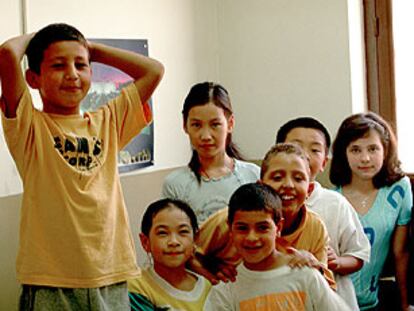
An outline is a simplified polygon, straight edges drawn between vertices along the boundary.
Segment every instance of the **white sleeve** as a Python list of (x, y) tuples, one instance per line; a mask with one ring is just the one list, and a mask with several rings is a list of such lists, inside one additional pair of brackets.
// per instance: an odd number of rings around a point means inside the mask
[(316, 311), (330, 311), (334, 310), (339, 311), (351, 311), (351, 310), (341, 297), (333, 290), (329, 286), (327, 282), (323, 277), (318, 271), (314, 269), (310, 269), (309, 279), (311, 279), (307, 282), (308, 286), (309, 299), (312, 309)]

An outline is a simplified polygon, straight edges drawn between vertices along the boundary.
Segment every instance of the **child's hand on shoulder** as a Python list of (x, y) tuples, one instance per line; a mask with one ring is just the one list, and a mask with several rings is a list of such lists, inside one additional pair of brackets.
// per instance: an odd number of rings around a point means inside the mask
[(235, 266), (231, 264), (227, 264), (227, 263), (222, 262), (217, 265), (217, 270), (216, 274), (217, 278), (224, 282), (234, 282), (236, 279), (237, 271)]
[(233, 265), (229, 264), (216, 260), (213, 264), (210, 258), (209, 265), (205, 264), (205, 258), (201, 258), (202, 256), (198, 253), (197, 256), (193, 256), (187, 263), (189, 269), (203, 276), (210, 281), (213, 285), (217, 285), (221, 281), (226, 283), (230, 281), (230, 282), (234, 282), (237, 274), (236, 267)]
[(301, 268), (305, 266), (311, 267), (320, 269), (321, 265), (318, 259), (315, 258), (313, 254), (307, 251), (303, 250), (298, 250), (292, 247), (288, 247), (290, 248), (287, 248), (287, 253), (290, 257), (290, 261), (289, 259), (288, 264), (291, 268)]

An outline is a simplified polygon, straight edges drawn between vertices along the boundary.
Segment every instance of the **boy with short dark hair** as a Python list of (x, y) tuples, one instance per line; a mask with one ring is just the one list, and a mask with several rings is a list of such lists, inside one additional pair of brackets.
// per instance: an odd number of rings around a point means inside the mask
[[(51, 24), (34, 34), (24, 35), (10, 39), (0, 46), (0, 74), (2, 90), (1, 104), (3, 125), (6, 140), (23, 182), (24, 189), (21, 215), (19, 251), (17, 261), (17, 279), (24, 285), (19, 304), (22, 310), (42, 309), (46, 305), (58, 311), (68, 305), (74, 309), (95, 309), (129, 310), (126, 280), (137, 275), (140, 271), (136, 265), (135, 251), (117, 169), (117, 153), (151, 121), (151, 112), (147, 102), (163, 75), (163, 66), (157, 61), (132, 52), (87, 41), (77, 29), (67, 24)], [(135, 81), (125, 88), (118, 97), (96, 111), (80, 114), (80, 105), (91, 84), (91, 61), (100, 62), (117, 68), (132, 77)], [(34, 108), (27, 84), (39, 91), (43, 104), (43, 112)], [(30, 66), (26, 73), (26, 82), (20, 66), (26, 51)]]
[(300, 269), (293, 269), (288, 266), (291, 257), (282, 253), (277, 250), (277, 239), (280, 235), (283, 227), (282, 208), (282, 201), (272, 187), (262, 184), (255, 183), (244, 185), (237, 189), (232, 196), (229, 203), (228, 220), (232, 241), (243, 261), (238, 267), (236, 281), (232, 283), (222, 283), (212, 288), (210, 300), (214, 310), (313, 310), (324, 311), (349, 309), (339, 296), (333, 291), (318, 270), (307, 267)]
[(323, 188), (315, 179), (317, 175), (323, 171), (328, 160), (328, 155), (331, 141), (328, 130), (316, 119), (309, 117), (300, 117), (291, 120), (281, 126), (277, 133), (276, 143), (281, 143), (286, 142), (299, 144), (305, 151), (308, 155), (310, 164), (310, 189), (309, 196), (306, 201), (306, 206), (320, 216), (326, 225), (330, 239), (328, 254), (328, 268), (334, 272), (337, 285), (337, 291), (353, 310), (359, 310), (353, 285), (348, 275), (361, 269), (364, 261), (368, 262), (370, 255), (370, 245), (368, 240), (365, 235), (357, 215), (355, 211), (348, 201), (340, 194), (334, 191)]

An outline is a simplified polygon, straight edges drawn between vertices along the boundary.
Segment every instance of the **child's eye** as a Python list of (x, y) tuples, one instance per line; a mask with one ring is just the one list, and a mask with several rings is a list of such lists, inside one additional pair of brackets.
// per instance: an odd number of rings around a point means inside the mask
[(243, 225), (235, 225), (233, 229), (236, 231), (241, 232), (247, 231), (248, 227), (247, 229), (247, 226)]
[(322, 151), (318, 149), (312, 149), (311, 152), (314, 153), (321, 153)]
[(156, 233), (157, 236), (166, 236), (167, 234), (167, 232), (162, 230), (158, 231)]
[(212, 127), (215, 128), (222, 126), (221, 125), (221, 123), (219, 122), (214, 122), (213, 124), (212, 122)]
[(372, 153), (378, 151), (379, 149), (379, 147), (375, 145), (376, 146), (370, 146), (368, 149), (368, 151)]
[(355, 147), (352, 147), (350, 150), (351, 153), (356, 154), (360, 152), (360, 149)]
[(281, 181), (282, 180), (282, 176), (280, 175), (274, 175), (272, 178), (273, 181)]
[(178, 232), (182, 235), (187, 235), (191, 233), (192, 232), (188, 229), (183, 229)]
[(294, 177), (297, 182), (300, 182), (304, 180), (304, 177), (299, 175), (298, 175)]
[(88, 67), (88, 64), (84, 63), (77, 63), (76, 66), (78, 68), (83, 68)]
[(201, 124), (199, 123), (192, 123), (189, 125), (193, 128), (200, 128), (201, 126)]
[(269, 228), (269, 226), (267, 225), (259, 225), (258, 228), (258, 230), (262, 232), (266, 232)]
[(54, 65), (53, 63), (51, 67), (54, 68), (62, 68), (64, 65), (61, 63), (55, 63)]

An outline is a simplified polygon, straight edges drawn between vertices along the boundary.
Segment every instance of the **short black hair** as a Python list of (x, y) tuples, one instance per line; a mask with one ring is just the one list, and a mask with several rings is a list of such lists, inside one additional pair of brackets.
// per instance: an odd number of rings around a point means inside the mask
[(255, 183), (250, 183), (240, 186), (232, 195), (229, 202), (228, 218), (228, 222), (230, 225), (233, 223), (235, 214), (238, 211), (264, 211), (272, 214), (272, 217), (276, 225), (282, 217), (282, 203), (280, 198), (274, 189), (267, 185), (257, 182)]
[(286, 141), (286, 138), (290, 131), (296, 128), (306, 128), (318, 130), (324, 135), (327, 150), (329, 150), (331, 143), (331, 139), (328, 131), (324, 125), (319, 121), (314, 118), (310, 117), (298, 117), (287, 122), (279, 128), (277, 132), (276, 139), (276, 143), (282, 143)]
[(198, 227), (197, 218), (192, 208), (186, 203), (180, 200), (165, 198), (166, 199), (161, 199), (154, 202), (149, 205), (146, 210), (143, 216), (141, 224), (141, 231), (144, 235), (148, 237), (153, 224), (153, 220), (156, 215), (161, 211), (168, 208), (176, 208), (182, 211), (187, 215), (190, 221), (194, 236), (198, 231)]
[(70, 25), (63, 23), (53, 23), (55, 24), (50, 24), (36, 32), (32, 39), (30, 41), (26, 50), (26, 54), (28, 59), (28, 63), (29, 69), (38, 74), (40, 74), (40, 67), (43, 60), (44, 55), (44, 51), (52, 44), (56, 42), (63, 41), (76, 41), (83, 45), (88, 49), (87, 41), (81, 32), (74, 27)]

